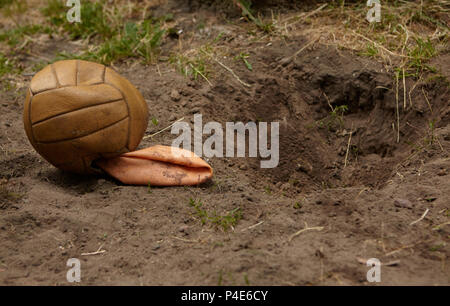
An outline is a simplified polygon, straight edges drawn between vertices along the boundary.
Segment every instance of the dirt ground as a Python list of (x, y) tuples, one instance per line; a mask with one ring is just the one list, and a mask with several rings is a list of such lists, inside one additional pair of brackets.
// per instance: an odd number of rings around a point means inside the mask
[[(0, 99), (0, 285), (66, 285), (67, 260), (72, 257), (81, 259), (81, 285), (368, 285), (366, 259), (377, 258), (381, 261), (381, 285), (450, 285), (450, 112), (448, 84), (439, 79), (417, 84), (411, 77), (405, 80), (408, 91), (404, 101), (402, 82), (397, 93), (393, 77), (380, 62), (320, 40), (310, 44), (310, 37), (300, 31), (296, 35), (249, 41), (234, 23), (225, 23), (216, 9), (194, 4), (177, 7), (155, 7), (156, 12), (172, 11), (183, 29), (195, 29), (195, 20), (204, 20), (205, 26), (183, 43), (200, 46), (224, 33), (214, 44), (248, 51), (252, 72), (231, 54), (219, 59), (235, 73), (215, 64), (207, 80), (185, 78), (163, 59), (150, 66), (130, 61), (115, 64), (114, 68), (139, 88), (148, 104), (151, 118), (158, 118), (158, 126), (150, 122), (146, 134), (151, 135), (181, 118), (192, 124), (195, 113), (203, 114), (203, 122), (214, 121), (221, 123), (243, 121), (280, 122), (280, 163), (275, 169), (260, 169), (259, 158), (212, 158), (208, 160), (214, 169), (213, 181), (197, 187), (152, 188), (123, 185), (107, 176), (85, 177), (62, 172), (51, 166), (36, 153), (27, 140), (22, 124), (22, 108), (30, 76), (24, 77), (23, 86), (16, 91), (1, 91)], [(190, 203), (190, 199), (200, 200), (207, 210), (224, 214), (239, 208), (243, 216), (232, 229), (226, 230), (208, 223), (203, 226)], [(62, 39), (47, 37), (35, 46), (32, 52), (49, 58), (60, 50), (76, 50), (77, 44)], [(142, 141), (140, 148), (156, 144), (170, 145), (175, 136), (166, 131)], [(444, 52), (432, 61), (444, 75), (449, 75), (450, 53)], [(175, 38), (162, 45), (161, 57), (168, 56), (169, 50), (182, 43)], [(349, 107), (343, 116), (329, 114), (330, 110), (343, 105)], [(399, 103), (399, 136), (396, 130), (397, 94)], [(31, 65), (36, 59), (24, 56), (23, 65)], [(95, 255), (80, 255), (98, 250), (105, 252)], [(244, 86), (235, 76), (251, 86)]]

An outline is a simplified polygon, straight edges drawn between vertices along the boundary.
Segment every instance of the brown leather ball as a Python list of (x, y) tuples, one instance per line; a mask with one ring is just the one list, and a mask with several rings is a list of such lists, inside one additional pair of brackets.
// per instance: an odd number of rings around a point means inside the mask
[(96, 159), (103, 158), (110, 158), (136, 149), (143, 136), (148, 124), (148, 107), (140, 92), (127, 80), (111, 69), (96, 63), (79, 60), (66, 60), (56, 62), (45, 67), (32, 78), (25, 101), (23, 117), (24, 125), (27, 136), (34, 148), (49, 162), (60, 169), (77, 173), (93, 173), (98, 171), (93, 164)]

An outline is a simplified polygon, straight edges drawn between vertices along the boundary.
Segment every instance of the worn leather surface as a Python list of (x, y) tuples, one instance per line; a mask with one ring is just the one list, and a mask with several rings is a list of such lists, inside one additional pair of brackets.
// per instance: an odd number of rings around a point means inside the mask
[(211, 179), (213, 175), (213, 170), (210, 165), (192, 152), (180, 148), (158, 145), (147, 148), (123, 154), (121, 156), (109, 159), (101, 159), (97, 163), (103, 170), (120, 181), (125, 184), (137, 185), (168, 186), (196, 185)]
[(33, 147), (49, 162), (60, 169), (78, 173), (92, 173), (98, 171), (91, 166), (93, 161), (102, 158), (111, 158), (136, 149), (143, 136), (148, 124), (148, 107), (140, 92), (126, 79), (121, 76), (112, 69), (96, 63), (78, 60), (65, 60), (48, 65), (36, 74), (31, 81), (26, 97), (23, 116), (25, 131)]

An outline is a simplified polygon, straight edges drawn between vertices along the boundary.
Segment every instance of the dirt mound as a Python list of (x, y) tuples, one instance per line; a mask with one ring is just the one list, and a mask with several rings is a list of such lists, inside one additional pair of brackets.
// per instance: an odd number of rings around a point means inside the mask
[[(448, 124), (445, 114), (447, 92), (445, 88), (437, 87), (433, 99), (434, 114), (426, 113), (426, 102), (421, 91), (416, 91), (407, 97), (407, 106), (403, 107), (403, 93), (400, 88), (398, 101), (401, 142), (397, 142), (396, 93), (392, 73), (385, 71), (382, 65), (334, 48), (323, 46), (292, 56), (298, 50), (305, 46), (305, 39), (298, 38), (286, 43), (276, 43), (267, 48), (252, 52), (250, 56), (262, 59), (256, 66), (257, 74), (241, 68), (237, 72), (253, 87), (249, 90), (236, 82), (217, 84), (206, 97), (213, 97), (210, 101), (201, 96), (196, 103), (204, 105), (202, 112), (207, 119), (221, 121), (262, 122), (280, 122), (280, 162), (277, 168), (270, 170), (259, 169), (259, 160), (248, 159), (244, 162), (254, 171), (255, 181), (266, 181), (269, 176), (273, 184), (290, 183), (294, 192), (327, 187), (369, 186), (374, 187), (382, 185), (390, 176), (394, 166), (410, 153), (411, 144), (423, 136), (423, 131), (431, 120), (435, 120), (438, 126)], [(415, 101), (413, 105), (409, 103), (410, 98)], [(408, 85), (413, 86), (412, 81), (408, 80)]]

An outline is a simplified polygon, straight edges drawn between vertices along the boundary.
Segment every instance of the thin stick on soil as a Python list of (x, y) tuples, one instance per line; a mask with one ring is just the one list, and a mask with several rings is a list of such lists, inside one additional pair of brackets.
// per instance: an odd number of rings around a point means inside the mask
[(86, 256), (95, 255), (102, 254), (106, 252), (106, 250), (101, 250), (103, 246), (103, 243), (98, 249), (97, 251), (93, 252), (86, 253), (82, 253), (81, 256)]
[(399, 104), (398, 87), (399, 83), (398, 76), (398, 71), (396, 74), (396, 108), (397, 126), (397, 143), (399, 143), (400, 137), (400, 127), (399, 110)]
[(442, 151), (442, 152), (446, 152), (445, 151), (441, 143), (438, 138), (437, 136), (436, 139), (435, 139), (439, 145)]
[(201, 75), (207, 82), (211, 87), (213, 86), (206, 76), (200, 71), (194, 67), (191, 63), (189, 63), (190, 67), (197, 73)]
[(443, 223), (438, 225), (434, 227), (433, 226), (433, 230), (437, 230), (442, 229), (440, 228), (446, 225), (449, 225), (450, 223), (450, 221)]
[(404, 43), (402, 48), (402, 52), (400, 53), (404, 54), (404, 51), (407, 45), (407, 44), (409, 37), (409, 33), (406, 27), (407, 26), (404, 26), (400, 24), (399, 25), (404, 31), (406, 35)]
[(405, 70), (403, 67), (402, 71), (403, 75), (403, 97), (404, 99), (403, 108), (406, 109), (406, 87), (405, 74)]
[(404, 55), (395, 53), (389, 50), (380, 44), (370, 39), (363, 35), (358, 33), (355, 31), (352, 32), (356, 35), (370, 42), (379, 48), (385, 51), (394, 56), (398, 57), (402, 57), (409, 58), (409, 56)]
[(429, 211), (428, 207), (420, 218), (410, 223), (410, 225), (413, 225), (419, 222), (424, 219), (427, 214)]
[(160, 133), (170, 128), (176, 123), (180, 121), (184, 120), (184, 117), (183, 117), (179, 119), (174, 122), (165, 128), (153, 134), (145, 136), (145, 137), (142, 138), (144, 139), (151, 138)]
[(416, 82), (409, 91), (408, 93), (409, 97), (410, 107), (412, 108), (413, 106), (412, 101), (411, 94), (414, 90), (418, 84), (420, 80)]
[(246, 231), (246, 230), (254, 228), (264, 223), (264, 221), (261, 221), (257, 223), (248, 227), (243, 229), (242, 232)]
[(320, 231), (324, 229), (324, 227), (319, 227), (321, 226), (315, 227), (308, 227), (307, 223), (305, 221), (305, 228), (302, 229), (298, 231), (289, 237), (288, 241), (290, 242), (291, 240), (302, 233), (306, 231), (313, 230), (315, 230)]
[(322, 93), (325, 97), (330, 108), (331, 108), (331, 112), (334, 112), (334, 110), (333, 106), (332, 106), (330, 101), (328, 97), (325, 92), (321, 91)]
[(403, 250), (407, 249), (412, 248), (426, 241), (418, 241), (418, 242), (408, 245), (403, 246), (387, 253), (386, 252), (384, 256), (391, 256), (402, 251)]
[(315, 43), (319, 38), (318, 36), (317, 38), (311, 41), (304, 46), (293, 54), (290, 58), (295, 58), (297, 56), (306, 49)]
[(157, 70), (158, 73), (160, 77), (162, 77), (162, 73), (161, 72), (158, 64), (156, 64)]
[(346, 153), (345, 157), (344, 166), (344, 170), (347, 164), (348, 157), (350, 146), (352, 136), (353, 132), (353, 123), (352, 125), (349, 138), (348, 141)]
[[(319, 12), (329, 4), (325, 3), (315, 10), (312, 11), (303, 16), (300, 19), (293, 22), (287, 25), (290, 26), (290, 27), (300, 22), (309, 17), (310, 17)], [(295, 17), (292, 17), (283, 21), (282, 23), (287, 23), (287, 22), (289, 19), (298, 18), (298, 16), (293, 16)]]
[(215, 61), (225, 69), (231, 73), (239, 82), (240, 83), (245, 86), (247, 87), (251, 87), (252, 86), (248, 84), (243, 81), (235, 74), (233, 70), (222, 63), (218, 60), (214, 58), (212, 59)]
[(429, 108), (431, 113), (433, 112), (432, 109), (431, 105), (427, 96), (425, 92), (423, 86), (422, 88), (422, 92), (424, 96)]

